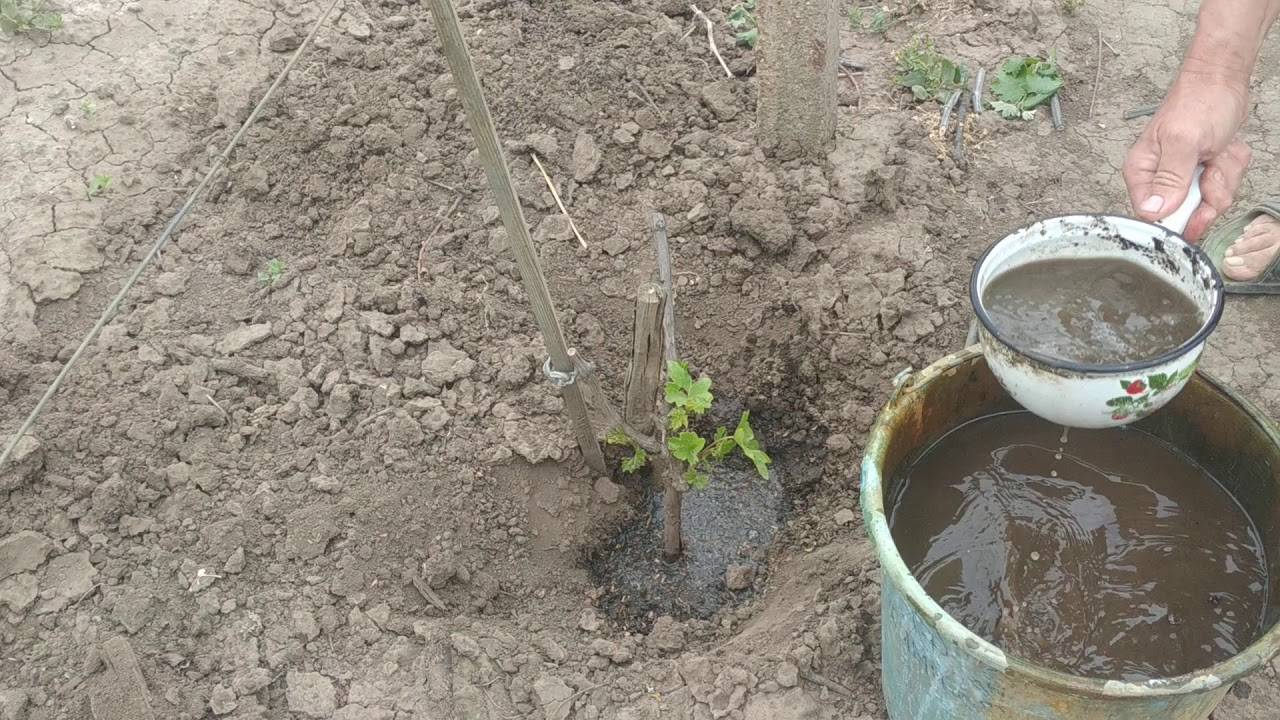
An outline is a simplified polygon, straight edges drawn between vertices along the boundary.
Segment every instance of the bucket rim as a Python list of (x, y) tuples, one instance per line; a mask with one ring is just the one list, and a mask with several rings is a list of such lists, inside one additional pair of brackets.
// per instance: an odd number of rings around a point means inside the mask
[[(967, 655), (993, 670), (1015, 673), (1041, 686), (1078, 695), (1109, 699), (1136, 699), (1166, 697), (1209, 691), (1235, 682), (1253, 673), (1280, 653), (1280, 621), (1275, 624), (1241, 652), (1212, 666), (1174, 677), (1152, 679), (1139, 683), (1086, 677), (1048, 669), (1024, 659), (1010, 655), (970, 630), (944, 610), (916, 580), (898, 551), (890, 530), (884, 504), (885, 485), (879, 469), (887, 452), (889, 419), (892, 410), (918, 389), (964, 365), (985, 360), (979, 348), (971, 347), (942, 358), (923, 370), (906, 378), (877, 417), (869, 436), (861, 466), (860, 503), (864, 524), (883, 574), (883, 583), (893, 582), (898, 592), (925, 618), (931, 618), (940, 636)], [(1238, 407), (1276, 444), (1280, 446), (1280, 432), (1259, 408), (1236, 395), (1208, 373), (1198, 370), (1192, 381), (1201, 380)]]

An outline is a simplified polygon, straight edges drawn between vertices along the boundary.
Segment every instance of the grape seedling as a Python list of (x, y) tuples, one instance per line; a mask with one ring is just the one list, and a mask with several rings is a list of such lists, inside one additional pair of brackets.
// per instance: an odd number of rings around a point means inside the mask
[[(668, 381), (664, 390), (665, 400), (669, 408), (666, 418), (666, 429), (673, 434), (668, 437), (666, 447), (672, 458), (683, 464), (682, 479), (688, 488), (698, 490), (705, 488), (710, 480), (708, 473), (711, 466), (729, 456), (736, 449), (751, 461), (762, 478), (768, 479), (771, 459), (761, 448), (749, 421), (749, 412), (743, 411), (737, 426), (731, 434), (725, 426), (718, 427), (710, 440), (693, 430), (690, 423), (712, 408), (711, 378), (704, 376), (694, 380), (685, 362), (668, 362)], [(624, 472), (633, 473), (645, 467), (649, 459), (646, 451), (623, 431), (619, 429), (609, 434), (606, 439), (610, 444), (630, 447), (633, 453), (622, 462)]]

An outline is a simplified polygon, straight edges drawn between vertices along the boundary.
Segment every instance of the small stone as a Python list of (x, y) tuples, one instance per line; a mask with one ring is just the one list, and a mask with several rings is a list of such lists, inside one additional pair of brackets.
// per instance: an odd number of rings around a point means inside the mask
[(339, 383), (334, 385), (325, 406), (325, 411), (330, 417), (340, 420), (349, 417), (354, 411), (354, 396), (356, 389), (353, 385)]
[(137, 517), (130, 515), (125, 515), (121, 517), (119, 524), (119, 529), (122, 535), (126, 537), (135, 537), (151, 531), (155, 525), (155, 519), (144, 517)]
[(584, 631), (593, 633), (599, 630), (603, 622), (594, 608), (587, 608), (582, 611), (579, 621), (578, 627)]
[(557, 67), (562, 71), (568, 71), (576, 67), (577, 62), (575, 57), (571, 56), (561, 56), (558, 60)]
[(284, 558), (289, 559), (309, 560), (323, 555), (330, 540), (339, 534), (333, 510), (323, 504), (299, 509), (289, 514), (286, 523), (286, 538), (284, 548)]
[(442, 343), (442, 348), (430, 351), (422, 364), (423, 379), (434, 385), (446, 385), (469, 376), (477, 364), (464, 352)]
[(640, 152), (649, 157), (655, 159), (661, 159), (670, 155), (672, 148), (672, 142), (660, 134), (652, 131), (645, 131), (639, 141), (638, 148)]
[(582, 183), (591, 180), (599, 170), (601, 165), (601, 154), (593, 137), (589, 134), (584, 132), (578, 134), (575, 140), (572, 159), (573, 169), (575, 181)]
[(353, 21), (347, 28), (347, 32), (354, 38), (358, 40), (366, 40), (370, 38), (372, 34), (372, 28), (366, 23), (358, 21)]
[(210, 695), (209, 706), (211, 711), (216, 715), (226, 715), (233, 711), (238, 706), (238, 701), (235, 693), (227, 686), (220, 684), (215, 686)]
[(283, 28), (272, 33), (268, 37), (268, 47), (271, 51), (281, 53), (295, 51), (302, 44), (302, 37), (290, 28)]
[(750, 588), (754, 579), (755, 573), (755, 567), (748, 565), (731, 565), (726, 569), (725, 580), (726, 588), (731, 591), (742, 591)]
[(1244, 700), (1248, 700), (1252, 693), (1252, 688), (1248, 682), (1242, 680), (1236, 682), (1232, 687), (1231, 692), (1237, 699)]
[(615, 235), (608, 238), (602, 243), (602, 247), (605, 253), (611, 257), (615, 257), (627, 251), (630, 247), (630, 242), (623, 236), (619, 235)]
[(559, 152), (559, 147), (558, 142), (554, 136), (549, 133), (535, 133), (528, 136), (526, 139), (527, 144), (540, 156), (547, 159), (554, 158)]
[(254, 695), (268, 686), (271, 681), (271, 672), (265, 668), (253, 668), (238, 672), (233, 678), (231, 688), (237, 697), (244, 697)]
[(561, 680), (544, 673), (534, 680), (533, 687), (539, 703), (543, 708), (546, 720), (565, 720), (573, 710), (571, 699), (575, 696), (573, 690)]
[(0, 720), (23, 720), (27, 717), (26, 710), (31, 701), (28, 691), (21, 689), (5, 689), (0, 691)]
[(701, 92), (701, 100), (721, 122), (731, 120), (741, 111), (734, 90), (739, 81), (731, 79), (727, 79), (704, 86)]
[(597, 495), (603, 503), (613, 505), (620, 499), (622, 489), (623, 488), (606, 477), (600, 477), (595, 481), (594, 488)]
[(38, 304), (56, 300), (64, 300), (76, 295), (82, 284), (82, 276), (79, 272), (57, 269), (44, 265), (39, 265), (24, 279), (31, 292), (32, 299)]
[(52, 541), (44, 535), (33, 531), (25, 530), (0, 540), (0, 579), (24, 572), (34, 571), (44, 563), (54, 546)]
[(309, 479), (308, 483), (314, 489), (321, 492), (332, 494), (338, 493), (341, 488), (341, 484), (334, 478), (324, 475), (319, 475)]
[(786, 252), (793, 244), (796, 232), (789, 220), (785, 206), (776, 194), (753, 193), (745, 193), (731, 210), (729, 217), (732, 228), (756, 243), (765, 254), (778, 255)]
[(34, 604), (38, 591), (38, 586), (35, 576), (30, 573), (23, 573), (0, 580), (0, 606), (8, 607), (11, 612), (20, 615), (26, 612)]
[[(0, 492), (6, 492), (24, 485), (35, 477), (44, 466), (44, 454), (41, 441), (33, 435), (24, 435), (17, 443), (12, 454), (0, 471)], [(12, 435), (0, 436), (0, 443), (6, 448), (12, 440)]]
[(394, 29), (404, 29), (412, 26), (415, 22), (414, 18), (404, 15), (394, 15), (387, 18), (383, 23), (388, 27)]
[(289, 711), (312, 718), (327, 719), (333, 715), (336, 709), (335, 689), (331, 680), (320, 673), (291, 670), (286, 677), (286, 698)]
[(843, 508), (835, 513), (834, 517), (834, 521), (837, 525), (842, 526), (850, 525), (856, 521), (856, 516), (853, 510), (847, 508)]
[(646, 643), (651, 647), (665, 653), (672, 654), (684, 649), (685, 641), (683, 629), (671, 616), (661, 616), (656, 620), (652, 629), (646, 639)]
[(464, 656), (473, 660), (479, 657), (481, 650), (477, 641), (470, 636), (460, 633), (454, 633), (450, 635), (450, 641), (455, 651)]
[(245, 567), (245, 551), (243, 547), (237, 547), (228, 558), (223, 567), (223, 572), (229, 574), (237, 574), (243, 571)]
[(389, 316), (383, 313), (374, 311), (367, 311), (360, 314), (359, 326), (361, 330), (373, 333), (383, 337), (390, 337), (397, 331)]
[(827, 657), (836, 657), (841, 651), (842, 639), (838, 623), (834, 617), (827, 617), (819, 626), (816, 633), (823, 655)]
[(271, 336), (271, 326), (268, 322), (254, 325), (243, 326), (228, 333), (217, 344), (215, 348), (220, 354), (233, 354), (265, 340)]
[(776, 677), (777, 684), (783, 688), (790, 688), (795, 687), (798, 683), (798, 669), (796, 665), (790, 662), (784, 662), (778, 666)]
[(52, 597), (36, 609), (38, 614), (60, 610), (71, 600), (77, 600), (93, 589), (97, 571), (91, 563), (89, 552), (67, 553), (50, 561), (46, 569), (44, 579), (47, 590), (51, 591)]

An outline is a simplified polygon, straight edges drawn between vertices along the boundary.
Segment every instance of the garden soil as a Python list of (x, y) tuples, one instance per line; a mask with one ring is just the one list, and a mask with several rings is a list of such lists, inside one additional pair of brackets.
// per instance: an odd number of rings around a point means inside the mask
[[(659, 209), (671, 225), (681, 357), (715, 379), (718, 396), (751, 410), (760, 438), (780, 456), (783, 515), (766, 547), (743, 548), (718, 595), (726, 604), (688, 617), (651, 614), (620, 623), (590, 559), (646, 513), (644, 479), (590, 473), (576, 454), (561, 400), (539, 372), (545, 355), (425, 6), (412, 0), (346, 0), (196, 209), (69, 378), (0, 482), (0, 718), (333, 718), (337, 720), (885, 718), (879, 686), (879, 572), (856, 513), (859, 452), (895, 375), (960, 347), (969, 318), (965, 287), (974, 258), (991, 240), (1034, 218), (1071, 211), (1125, 211), (1119, 163), (1142, 124), (1121, 119), (1126, 110), (1158, 101), (1193, 27), (1191, 3), (1088, 3), (1076, 16), (1045, 0), (910, 2), (884, 35), (843, 29), (843, 55), (866, 69), (841, 79), (837, 146), (823, 162), (775, 161), (758, 150), (753, 135), (756, 84), (752, 51), (734, 46), (725, 2), (706, 7), (734, 78), (726, 78), (684, 2), (469, 0), (459, 10), (569, 339), (620, 399), (635, 289), (655, 273), (645, 214)], [(81, 0), (63, 3), (64, 29), (0, 40), (0, 432), (11, 434), (322, 11), (321, 3), (296, 0)], [(993, 69), (1008, 54), (1057, 51), (1066, 74), (1064, 130), (1053, 130), (1044, 111), (1027, 123), (970, 115), (966, 162), (949, 160), (938, 137), (939, 107), (914, 105), (892, 85), (894, 52), (920, 32), (965, 64)], [(1280, 412), (1275, 299), (1232, 299), (1206, 365), (1272, 413)], [(1256, 157), (1243, 197), (1256, 200), (1275, 191), (1280, 68), (1276, 44), (1268, 44), (1246, 133)], [(1273, 670), (1235, 686), (1217, 720), (1273, 718), (1280, 687)], [(530, 158), (541, 158), (587, 243), (581, 249)]]

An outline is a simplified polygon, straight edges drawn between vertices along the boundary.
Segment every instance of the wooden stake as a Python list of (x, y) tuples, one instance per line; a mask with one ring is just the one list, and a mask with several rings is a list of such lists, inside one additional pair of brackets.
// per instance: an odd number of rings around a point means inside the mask
[(645, 283), (637, 291), (632, 356), (626, 386), (625, 420), (632, 426), (648, 433), (653, 431), (655, 424), (655, 405), (663, 375), (663, 329), (664, 295), (661, 286), (655, 283)]
[(569, 351), (521, 209), (481, 86), (464, 39), (458, 17), (450, 0), (429, 0), (429, 5), (479, 152), (479, 157), (502, 217), (510, 248), (515, 258), (535, 316), (549, 354), (548, 378), (561, 389), (579, 446), (588, 465), (597, 472), (606, 473), (607, 468), (579, 386), (574, 381), (576, 376), (575, 363)]
[[(661, 457), (655, 460), (655, 470), (663, 482), (663, 556), (668, 561), (676, 561), (683, 552), (682, 529), (682, 479), (679, 464), (666, 453), (666, 427), (661, 420), (661, 413), (657, 413), (657, 427), (663, 452)], [(665, 298), (663, 313), (663, 365), (677, 360), (674, 314), (675, 294), (673, 284), (673, 273), (665, 218), (661, 213), (653, 212), (649, 218), (649, 224), (655, 247), (659, 275)]]
[(665, 218), (661, 213), (653, 212), (649, 218), (650, 230), (654, 241), (660, 280), (666, 303), (663, 309), (663, 324), (664, 338), (663, 349), (665, 361), (669, 362), (677, 360), (675, 337), (674, 308), (676, 297), (674, 291), (672, 266)]

